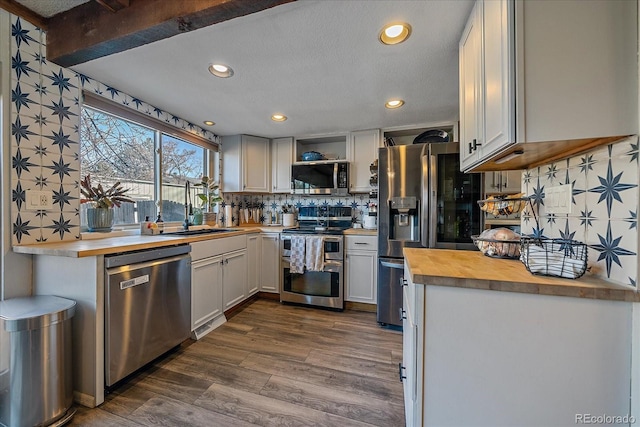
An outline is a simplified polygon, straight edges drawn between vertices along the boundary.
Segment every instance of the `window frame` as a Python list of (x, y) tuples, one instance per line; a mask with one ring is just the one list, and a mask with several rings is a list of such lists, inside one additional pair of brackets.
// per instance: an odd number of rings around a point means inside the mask
[[(154, 199), (157, 206), (158, 212), (162, 213), (162, 187), (163, 183), (162, 170), (162, 143), (163, 135), (181, 140), (204, 149), (203, 170), (207, 176), (217, 176), (220, 181), (220, 172), (216, 166), (216, 160), (220, 155), (220, 148), (219, 144), (198, 135), (176, 127), (138, 111), (87, 91), (82, 91), (82, 98), (81, 109), (86, 107), (150, 129), (154, 134), (154, 175), (153, 179), (154, 189)], [(138, 223), (117, 224), (122, 228), (136, 227)], [(81, 230), (86, 232), (86, 226)], [(80, 136), (80, 145), (82, 141)]]

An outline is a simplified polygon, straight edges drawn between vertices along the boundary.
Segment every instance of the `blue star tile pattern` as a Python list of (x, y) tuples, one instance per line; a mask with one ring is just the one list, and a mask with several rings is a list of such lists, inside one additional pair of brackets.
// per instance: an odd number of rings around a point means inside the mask
[(60, 185), (58, 192), (54, 190), (52, 199), (54, 204), (59, 204), (61, 212), (64, 208), (66, 204), (70, 206), (70, 201), (77, 198), (70, 196), (71, 191), (65, 191), (64, 185)]
[(12, 202), (16, 203), (17, 206), (20, 211), (21, 208), (23, 203), (26, 203), (26, 192), (22, 187), (22, 186), (19, 180), (16, 187), (12, 192)]
[(636, 211), (629, 211), (629, 217), (624, 219), (624, 223), (625, 222), (629, 223), (629, 229), (637, 229), (637, 208)]
[(89, 84), (91, 83), (91, 79), (88, 77), (82, 74), (78, 73), (77, 76), (79, 79), (80, 84), (83, 88), (85, 85), (85, 84)]
[(116, 98), (115, 97), (119, 95), (119, 91), (113, 87), (107, 86), (106, 89), (107, 93), (108, 91), (110, 95), (112, 100)]
[(164, 112), (160, 109), (156, 107), (155, 109), (154, 107), (154, 112), (155, 112), (157, 117), (159, 118)]
[(16, 56), (12, 57), (12, 61), (11, 65), (16, 74), (17, 80), (21, 80), (20, 79), (24, 73), (25, 76), (29, 76), (29, 73), (37, 73), (33, 68), (29, 67), (30, 62), (22, 59), (21, 53), (17, 51)]
[(637, 187), (637, 184), (627, 184), (619, 183), (624, 172), (621, 172), (614, 177), (611, 159), (610, 161), (609, 159), (606, 177), (597, 176), (601, 185), (593, 188), (589, 189), (590, 192), (599, 193), (600, 195), (598, 202), (606, 201), (608, 215), (611, 216), (611, 211), (614, 199), (615, 200), (622, 203), (620, 192)]
[(46, 226), (45, 228), (54, 230), (55, 233), (59, 234), (61, 240), (63, 240), (65, 233), (70, 233), (71, 223), (70, 225), (71, 219), (66, 219), (62, 213), (60, 213), (59, 220), (54, 220), (52, 225)]
[(547, 180), (550, 180), (555, 179), (558, 172), (556, 164), (551, 164), (548, 168), (546, 173), (547, 177)]
[(16, 172), (18, 178), (19, 180), (23, 171), (29, 171), (31, 167), (37, 166), (36, 164), (31, 162), (29, 157), (23, 157), (20, 149), (18, 149), (15, 156), (12, 157), (12, 167)]
[(630, 158), (629, 162), (630, 161), (631, 163), (635, 161), (636, 164), (638, 164), (638, 160), (639, 144), (637, 139), (636, 142), (630, 144), (630, 148), (628, 152), (626, 153)]
[(537, 204), (542, 205), (544, 205), (544, 199), (545, 195), (544, 186), (541, 186), (539, 181), (538, 179), (538, 183), (535, 188), (534, 186), (533, 193), (531, 196), (532, 201)]
[(26, 29), (22, 27), (22, 23), (19, 18), (11, 27), (11, 36), (16, 40), (16, 44), (19, 49), (22, 43), (28, 45), (32, 42), (37, 43), (39, 42), (28, 34), (32, 31)]
[(529, 184), (531, 181), (532, 177), (532, 173), (530, 170), (526, 170), (523, 175), (523, 183), (525, 184)]
[(58, 175), (60, 181), (63, 181), (65, 175), (71, 177), (71, 172), (76, 172), (77, 170), (72, 167), (70, 163), (66, 163), (62, 155), (59, 157), (59, 161), (54, 161), (52, 166), (42, 166), (52, 170), (52, 175)]
[(607, 277), (610, 277), (611, 273), (611, 269), (614, 262), (619, 266), (622, 267), (619, 256), (627, 256), (636, 255), (636, 253), (618, 246), (623, 236), (613, 237), (610, 223), (608, 223), (607, 228), (606, 236), (598, 235), (601, 244), (590, 245), (590, 247), (601, 253), (600, 254), (597, 261), (605, 260), (607, 272)]
[(51, 136), (45, 136), (45, 138), (52, 140), (53, 145), (59, 146), (60, 154), (64, 152), (66, 148), (70, 148), (72, 144), (76, 144), (75, 142), (71, 141), (70, 136), (65, 134), (61, 125), (58, 132), (53, 131)]
[(18, 114), (22, 106), (29, 108), (29, 104), (37, 104), (33, 99), (30, 99), (30, 92), (23, 92), (20, 83), (17, 83), (16, 87), (12, 90), (11, 95), (11, 102), (15, 105), (15, 109)]
[(36, 135), (35, 132), (29, 130), (29, 125), (23, 125), (21, 121), (20, 116), (16, 116), (16, 121), (12, 124), (11, 133), (14, 137), (17, 145), (19, 147), (23, 138), (29, 140), (29, 135)]
[(12, 226), (12, 233), (15, 237), (18, 243), (22, 243), (21, 242), (24, 236), (31, 236), (30, 231), (38, 229), (40, 227), (30, 225), (30, 221), (23, 221), (20, 214), (17, 215), (16, 222)]
[(358, 203), (354, 200), (351, 204), (351, 208), (354, 209), (354, 210), (358, 208)]
[(77, 116), (76, 114), (70, 111), (70, 107), (64, 105), (64, 99), (61, 97), (58, 102), (53, 101), (53, 105), (45, 105), (45, 107), (53, 111), (53, 115), (57, 115), (59, 119), (59, 123), (62, 123), (65, 119), (69, 120), (73, 116)]
[(588, 170), (593, 170), (593, 165), (597, 162), (593, 160), (593, 155), (589, 154), (582, 157), (579, 166), (581, 170), (581, 172), (584, 172)]
[(596, 218), (593, 215), (593, 211), (586, 211), (586, 210), (580, 212), (580, 216), (579, 216), (581, 223), (581, 225), (586, 225), (587, 227), (591, 227), (593, 226), (593, 222)]
[(64, 77), (64, 70), (60, 69), (58, 74), (54, 73), (50, 75), (45, 76), (52, 81), (52, 85), (58, 87), (59, 94), (62, 95), (64, 91), (71, 92), (71, 88), (78, 88), (70, 82), (70, 77)]

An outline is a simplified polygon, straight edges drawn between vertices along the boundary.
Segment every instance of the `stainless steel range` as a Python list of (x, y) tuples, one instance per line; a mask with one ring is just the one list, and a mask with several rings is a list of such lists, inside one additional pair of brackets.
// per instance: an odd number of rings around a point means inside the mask
[(299, 208), (299, 228), (284, 230), (281, 236), (281, 253), (282, 287), (280, 301), (344, 310), (344, 264), (343, 231), (351, 226), (351, 207), (308, 206)]

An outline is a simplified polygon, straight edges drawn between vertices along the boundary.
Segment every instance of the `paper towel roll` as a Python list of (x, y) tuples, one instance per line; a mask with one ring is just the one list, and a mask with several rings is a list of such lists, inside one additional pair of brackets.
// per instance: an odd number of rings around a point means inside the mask
[(229, 205), (226, 205), (225, 208), (225, 226), (228, 227), (229, 227), (233, 226), (232, 209), (233, 208)]

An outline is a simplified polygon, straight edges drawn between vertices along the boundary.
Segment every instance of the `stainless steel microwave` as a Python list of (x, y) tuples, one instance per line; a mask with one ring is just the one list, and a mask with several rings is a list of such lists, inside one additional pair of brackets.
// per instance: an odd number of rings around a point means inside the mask
[(317, 161), (297, 162), (292, 164), (291, 185), (291, 192), (294, 194), (319, 195), (347, 195), (349, 188), (349, 163), (345, 160), (328, 160), (324, 161)]

